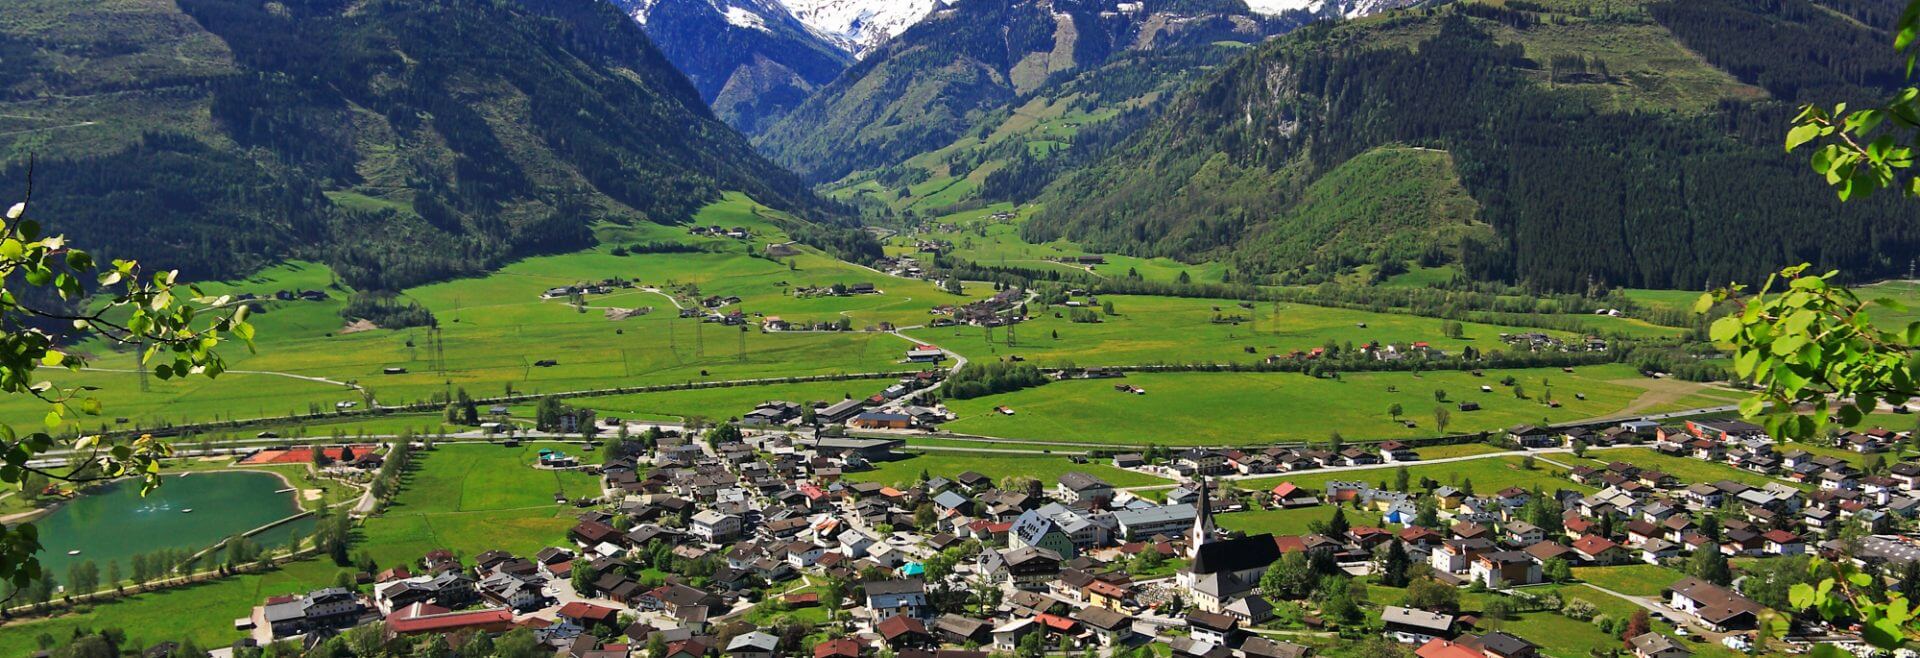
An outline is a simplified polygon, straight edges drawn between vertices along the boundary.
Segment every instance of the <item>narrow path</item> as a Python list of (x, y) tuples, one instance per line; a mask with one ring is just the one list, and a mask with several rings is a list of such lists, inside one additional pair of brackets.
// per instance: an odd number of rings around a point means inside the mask
[[(311, 376), (285, 372), (257, 370), (227, 370), (226, 373), (233, 374), (250, 374), (283, 377), (333, 385), (359, 390), (363, 390), (360, 385), (316, 376)], [(83, 371), (123, 373), (136, 373), (141, 371), (133, 369), (90, 367), (82, 367)]]
[[(1571, 454), (1572, 450), (1567, 448), (1548, 448), (1542, 449), (1505, 451), (1393, 464), (1327, 467), (1303, 472), (1303, 474), (1316, 474), (1333, 472), (1370, 471), (1436, 464), (1452, 463), (1484, 459), (1531, 456), (1563, 468), (1572, 468), (1564, 464), (1539, 456), (1545, 454)], [(1216, 480), (1236, 480), (1278, 478), (1285, 478), (1290, 473), (1239, 474), (1212, 476)], [(1146, 485), (1119, 489), (1130, 491), (1153, 490), (1167, 488), (1175, 485)], [(1625, 446), (1587, 447), (1588, 452), (1645, 447), (1637, 445)]]

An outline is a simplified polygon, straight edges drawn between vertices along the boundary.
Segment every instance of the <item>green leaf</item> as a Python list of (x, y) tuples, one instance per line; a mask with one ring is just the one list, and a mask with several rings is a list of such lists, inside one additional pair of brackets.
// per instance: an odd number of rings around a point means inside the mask
[(1821, 132), (1821, 126), (1814, 124), (1808, 123), (1794, 126), (1789, 132), (1786, 139), (1785, 150), (1790, 152), (1802, 145), (1820, 136)]

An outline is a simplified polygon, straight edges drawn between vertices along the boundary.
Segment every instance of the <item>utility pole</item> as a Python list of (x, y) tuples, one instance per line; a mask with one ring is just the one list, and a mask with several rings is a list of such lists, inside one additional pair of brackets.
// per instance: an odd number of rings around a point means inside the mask
[(705, 319), (700, 319), (696, 324), (696, 358), (704, 358), (704, 349), (703, 326), (705, 323)]
[(744, 325), (739, 328), (738, 337), (738, 354), (737, 358), (740, 363), (744, 363), (747, 361), (746, 344), (748, 329)]

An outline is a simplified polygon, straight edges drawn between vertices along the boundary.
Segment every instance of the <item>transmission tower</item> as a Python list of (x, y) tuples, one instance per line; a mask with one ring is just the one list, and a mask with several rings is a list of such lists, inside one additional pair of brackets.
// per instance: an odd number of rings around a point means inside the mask
[(1010, 347), (1015, 346), (1017, 341), (1016, 336), (1016, 329), (1017, 323), (1010, 320), (1007, 326), (1006, 337), (1006, 345)]
[(741, 326), (738, 335), (737, 359), (741, 363), (747, 362), (746, 343), (748, 330), (746, 326)]
[(705, 323), (704, 318), (696, 324), (696, 358), (704, 358), (704, 345), (703, 326)]

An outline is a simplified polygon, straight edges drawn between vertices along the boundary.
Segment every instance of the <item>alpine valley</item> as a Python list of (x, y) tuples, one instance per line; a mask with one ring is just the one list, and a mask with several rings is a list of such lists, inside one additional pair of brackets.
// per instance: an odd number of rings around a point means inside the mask
[(1913, 66), (1920, 0), (0, 0), (0, 657), (91, 658), (1672, 658), (1911, 656), (1920, 645), (1920, 296), (1920, 72)]

